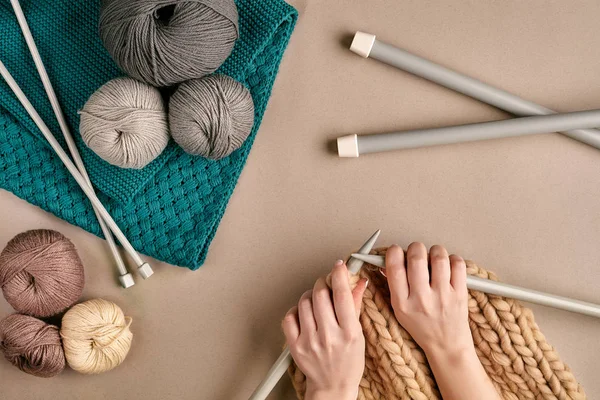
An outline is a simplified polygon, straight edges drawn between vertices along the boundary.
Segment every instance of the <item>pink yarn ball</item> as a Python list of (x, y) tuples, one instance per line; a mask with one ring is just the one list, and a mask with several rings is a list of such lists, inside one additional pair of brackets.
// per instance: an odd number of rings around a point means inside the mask
[(84, 272), (82, 263), (72, 242), (60, 233), (52, 230), (31, 230), (15, 236), (6, 246), (0, 255), (0, 286), (7, 301), (14, 309), (21, 313), (38, 317), (47, 317), (58, 314), (75, 303), (81, 296), (84, 285)]

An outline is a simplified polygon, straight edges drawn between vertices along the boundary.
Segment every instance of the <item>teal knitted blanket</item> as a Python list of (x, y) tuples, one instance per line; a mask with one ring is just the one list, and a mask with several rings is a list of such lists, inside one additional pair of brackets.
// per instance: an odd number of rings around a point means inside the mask
[[(240, 37), (231, 55), (219, 71), (233, 77), (248, 87), (255, 103), (255, 123), (249, 138), (241, 148), (222, 160), (214, 161), (188, 155), (171, 141), (164, 153), (142, 170), (121, 169), (104, 162), (85, 146), (78, 133), (79, 118), (77, 112), (96, 89), (109, 80), (122, 74), (102, 46), (98, 36), (99, 0), (22, 0), (21, 4), (49, 74), (94, 186), (99, 190), (98, 196), (136, 249), (143, 253), (172, 264), (196, 269), (201, 266), (249, 152), (261, 122), (281, 59), (297, 19), (297, 11), (282, 0), (238, 0)], [(98, 236), (102, 235), (90, 203), (49, 146), (3, 80), (0, 79), (0, 187)], [(47, 124), (64, 146), (61, 133), (8, 0), (0, 0), (0, 58), (11, 72)]]

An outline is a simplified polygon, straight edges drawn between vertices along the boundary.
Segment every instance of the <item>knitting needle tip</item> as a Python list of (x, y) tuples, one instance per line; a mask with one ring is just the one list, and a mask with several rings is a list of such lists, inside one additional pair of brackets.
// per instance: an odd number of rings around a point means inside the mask
[[(367, 254), (371, 251), (381, 232), (381, 230), (377, 230), (361, 247), (357, 252), (362, 255)], [(363, 265), (363, 261), (357, 258), (353, 255), (348, 262), (348, 269), (350, 272), (355, 274), (359, 272)]]
[(373, 248), (375, 243), (380, 235), (381, 231), (379, 228), (377, 231), (372, 234), (372, 235), (359, 250), (358, 253), (363, 254), (367, 254), (363, 252), (365, 251), (369, 251)]

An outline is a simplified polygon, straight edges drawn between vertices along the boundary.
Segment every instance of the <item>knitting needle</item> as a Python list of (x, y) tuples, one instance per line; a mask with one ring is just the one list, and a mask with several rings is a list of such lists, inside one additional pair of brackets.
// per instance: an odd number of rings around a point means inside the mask
[[(518, 116), (545, 115), (556, 113), (555, 111), (518, 97), (505, 91), (491, 86), (482, 82), (446, 68), (401, 49), (377, 40), (375, 35), (357, 31), (351, 45), (350, 50), (366, 58), (373, 58), (387, 64), (438, 84)], [(594, 147), (600, 149), (600, 131), (595, 129), (578, 129), (561, 132), (565, 135)]]
[(70, 159), (44, 122), (0, 59), (0, 74), (5, 80), (13, 92), (35, 123), (60, 159), (89, 199), (116, 237), (133, 259), (140, 266), (138, 270), (141, 275), (145, 279), (152, 275), (153, 271), (148, 263), (144, 262), (117, 225), (91, 188)]
[[(480, 291), (486, 293), (515, 299), (556, 308), (595, 317), (600, 319), (600, 305), (595, 304), (572, 299), (503, 283), (468, 275), (467, 278), (467, 287), (472, 290)], [(375, 266), (385, 268), (385, 257), (376, 255), (352, 254), (352, 257), (363, 261)]]
[[(21, 29), (45, 89), (48, 98), (50, 102), (66, 142), (71, 155), (79, 171), (85, 180), (88, 186), (93, 189), (91, 181), (87, 173), (85, 166), (71, 134), (65, 119), (56, 95), (42, 60), (22, 9), (18, 0), (10, 0)], [(134, 279), (132, 274), (128, 272), (114, 240), (112, 233), (108, 228), (95, 207), (94, 211), (99, 224), (115, 261), (117, 269), (119, 273), (119, 281), (123, 288), (129, 288), (135, 284)]]
[(582, 128), (591, 128), (600, 125), (600, 110), (591, 110), (569, 113), (516, 118), (504, 120), (439, 128), (414, 130), (370, 135), (351, 135), (337, 138), (339, 157), (357, 157), (362, 154), (412, 148), (502, 138)]
[[(286, 345), (282, 353), (268, 372), (264, 380), (262, 381), (249, 398), (249, 400), (265, 400), (266, 398), (285, 373), (292, 361), (289, 347)], [(381, 231), (378, 230), (364, 243), (358, 251), (358, 254), (368, 254), (373, 247)], [(355, 274), (359, 272), (364, 262), (355, 258), (350, 258), (347, 264), (349, 272)]]

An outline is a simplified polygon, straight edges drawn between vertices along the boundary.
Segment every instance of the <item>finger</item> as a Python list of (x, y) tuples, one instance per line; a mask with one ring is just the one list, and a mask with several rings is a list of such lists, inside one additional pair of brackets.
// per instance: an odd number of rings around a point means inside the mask
[(356, 286), (352, 291), (352, 297), (353, 297), (356, 316), (358, 318), (360, 315), (363, 297), (369, 281), (363, 278), (358, 282)]
[(390, 288), (390, 294), (394, 302), (395, 300), (402, 301), (407, 299), (409, 295), (409, 287), (405, 262), (404, 251), (399, 245), (394, 245), (389, 247), (386, 253), (386, 264), (385, 275), (387, 276), (388, 284)]
[(451, 274), (450, 267), (450, 262), (447, 250), (443, 246), (435, 245), (431, 247), (429, 254), (431, 269), (431, 287), (435, 289), (446, 289), (450, 287), (450, 278)]
[(312, 300), (312, 290), (309, 290), (302, 295), (299, 301), (298, 306), (298, 311), (300, 326), (300, 330), (301, 334), (308, 333), (308, 334), (316, 332), (316, 323), (314, 318)]
[(346, 265), (342, 262), (338, 261), (335, 265), (332, 272), (332, 279), (333, 299), (335, 311), (339, 325), (343, 328), (348, 328), (353, 326), (357, 321), (356, 313), (353, 296), (350, 288), (348, 271)]
[(300, 327), (298, 317), (298, 307), (294, 306), (287, 312), (282, 322), (282, 328), (288, 344), (289, 345), (296, 342), (300, 334)]
[(466, 264), (462, 257), (453, 254), (449, 257), (450, 261), (451, 269), (451, 275), (450, 282), (452, 287), (456, 290), (467, 291), (466, 282), (467, 275), (466, 270)]
[(410, 295), (421, 293), (422, 294), (430, 290), (428, 266), (428, 256), (426, 247), (421, 243), (415, 243), (410, 244), (407, 251), (407, 272)]
[(317, 328), (317, 331), (330, 327), (334, 327), (338, 326), (331, 298), (331, 293), (329, 287), (328, 287), (324, 278), (319, 278), (316, 282), (312, 294), (313, 310)]

